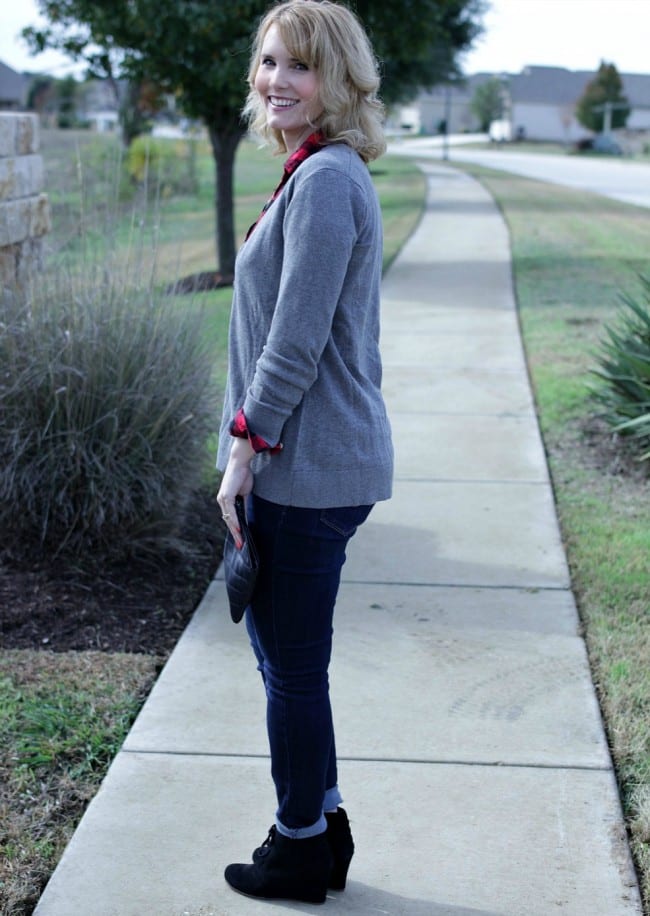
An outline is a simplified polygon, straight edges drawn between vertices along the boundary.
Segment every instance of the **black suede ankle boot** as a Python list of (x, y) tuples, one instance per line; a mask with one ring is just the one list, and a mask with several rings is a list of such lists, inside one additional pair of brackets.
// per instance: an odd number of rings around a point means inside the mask
[[(345, 890), (347, 874), (354, 851), (354, 844), (348, 818), (345, 810), (339, 807), (336, 812), (326, 813), (327, 827), (326, 835), (332, 855), (333, 861), (328, 883), (329, 888), (335, 890)], [(265, 855), (267, 847), (272, 843), (277, 831), (275, 825), (269, 829), (269, 835), (262, 845), (254, 850), (252, 857), (255, 863)]]
[(325, 833), (305, 839), (289, 839), (275, 830), (271, 830), (265, 844), (255, 851), (252, 865), (232, 864), (225, 869), (225, 880), (235, 890), (246, 895), (258, 898), (295, 900), (313, 903), (325, 903), (329, 878), (332, 867), (332, 855)]
[(332, 852), (333, 862), (329, 880), (329, 888), (336, 890), (341, 890), (345, 888), (348, 869), (354, 852), (354, 844), (347, 815), (344, 809), (339, 807), (336, 811), (325, 815), (328, 824), (327, 837)]

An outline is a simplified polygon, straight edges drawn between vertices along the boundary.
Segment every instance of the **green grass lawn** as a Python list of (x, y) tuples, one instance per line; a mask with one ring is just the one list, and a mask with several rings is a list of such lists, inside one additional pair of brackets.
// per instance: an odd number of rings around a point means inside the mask
[(154, 656), (92, 652), (55, 654), (45, 651), (0, 651), (0, 915), (5, 916), (26, 916), (31, 913), (87, 803), (91, 800), (110, 763), (153, 684), (163, 660)]
[(615, 322), (621, 293), (640, 294), (639, 273), (650, 274), (650, 211), (592, 195), (460, 163), (489, 189), (500, 206), (510, 230), (516, 288), (524, 340), (566, 548), (593, 672), (614, 757), (635, 859), (639, 870), (646, 908), (650, 909), (650, 474), (620, 447), (595, 419), (598, 409), (590, 392), (597, 380), (592, 373), (605, 322)]
[[(604, 154), (589, 151), (577, 153), (574, 143), (566, 143), (547, 141), (531, 141), (524, 140), (505, 143), (495, 143), (488, 141), (477, 143), (454, 144), (454, 147), (460, 146), (478, 151), (495, 151), (514, 154), (529, 153), (543, 155), (557, 155), (564, 156), (568, 155), (586, 158), (603, 158)], [(625, 159), (643, 162), (650, 161), (650, 143), (646, 142), (636, 152), (625, 152)]]

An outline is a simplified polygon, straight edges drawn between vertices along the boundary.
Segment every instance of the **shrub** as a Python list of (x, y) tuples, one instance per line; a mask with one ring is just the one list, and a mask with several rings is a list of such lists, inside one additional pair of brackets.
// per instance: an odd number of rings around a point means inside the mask
[(622, 297), (623, 305), (618, 325), (605, 327), (606, 337), (601, 343), (601, 352), (598, 356), (599, 369), (594, 372), (604, 382), (595, 394), (604, 409), (603, 415), (614, 431), (629, 438), (642, 461), (650, 461), (650, 277), (640, 277), (643, 301), (638, 301), (629, 295)]
[(126, 165), (128, 173), (132, 180), (141, 185), (152, 181), (164, 197), (177, 193), (196, 193), (197, 189), (195, 154), (195, 141), (181, 142), (168, 139), (156, 139), (146, 135), (140, 135), (130, 144), (126, 156)]
[(211, 358), (203, 343), (201, 316), (195, 308), (182, 307), (156, 292), (152, 279), (134, 283), (129, 271), (108, 263), (103, 270), (89, 268), (37, 278), (39, 286), (0, 305), (0, 531), (3, 537), (36, 539), (50, 550), (71, 552), (80, 559), (89, 551), (106, 556), (137, 545), (158, 549), (170, 538), (180, 521), (185, 504), (200, 485), (208, 435), (214, 428), (216, 415)]

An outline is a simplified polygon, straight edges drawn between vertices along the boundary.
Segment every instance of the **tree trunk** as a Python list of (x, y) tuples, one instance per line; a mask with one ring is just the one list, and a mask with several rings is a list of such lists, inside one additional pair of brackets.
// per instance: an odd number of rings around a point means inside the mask
[(231, 281), (234, 274), (234, 266), (236, 251), (234, 219), (234, 164), (236, 150), (246, 130), (238, 125), (220, 129), (214, 125), (209, 124), (208, 129), (215, 162), (215, 210), (216, 244), (218, 271), (226, 281)]
[(140, 108), (141, 83), (129, 80), (121, 96), (118, 109), (122, 135), (123, 148), (128, 149), (133, 141), (139, 136), (147, 132), (149, 125), (148, 119)]

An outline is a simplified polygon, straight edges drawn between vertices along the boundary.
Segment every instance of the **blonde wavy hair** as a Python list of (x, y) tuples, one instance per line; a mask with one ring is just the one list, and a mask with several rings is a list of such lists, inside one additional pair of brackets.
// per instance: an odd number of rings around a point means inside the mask
[(321, 129), (328, 143), (344, 143), (355, 149), (366, 163), (383, 155), (386, 146), (383, 128), (384, 107), (377, 95), (380, 82), (377, 62), (362, 24), (347, 7), (327, 0), (288, 0), (271, 8), (261, 21), (254, 41), (248, 75), (249, 92), (243, 112), (251, 130), (281, 154), (287, 151), (281, 132), (268, 127), (264, 104), (253, 84), (260, 63), (262, 44), (270, 27), (275, 24), (290, 54), (318, 74), (323, 113), (313, 126)]

